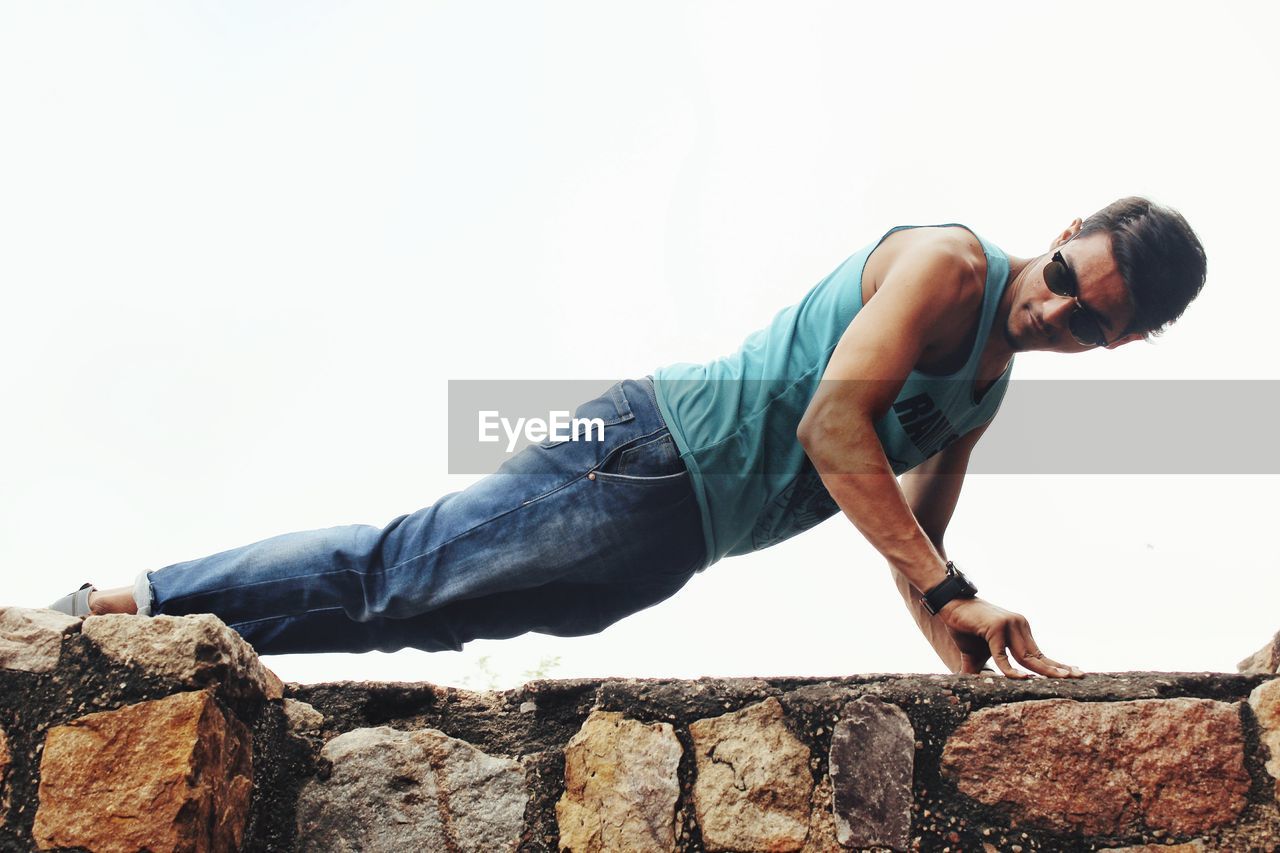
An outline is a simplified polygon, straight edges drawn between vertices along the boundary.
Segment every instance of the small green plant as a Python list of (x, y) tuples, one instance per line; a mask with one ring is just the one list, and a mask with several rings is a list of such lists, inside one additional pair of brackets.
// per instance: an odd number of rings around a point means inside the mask
[[(483, 682), (477, 688), (483, 690), (497, 690), (499, 683), (499, 674), (490, 666), (490, 656), (486, 655), (477, 658), (476, 667)], [(472, 687), (473, 676), (469, 674), (460, 679), (461, 685), (469, 689)]]
[[(459, 678), (459, 685), (467, 689), (484, 690), (496, 690), (503, 689), (503, 683), (511, 679), (503, 679), (503, 674), (493, 667), (491, 656), (485, 655), (476, 659), (473, 672)], [(535, 666), (524, 670), (521, 675), (522, 682), (547, 678), (561, 663), (561, 656), (543, 656)], [(506, 686), (515, 686), (513, 683)]]
[(525, 681), (544, 679), (555, 669), (559, 667), (561, 660), (560, 656), (547, 656), (540, 659), (539, 663), (535, 668), (526, 670), (522, 674)]

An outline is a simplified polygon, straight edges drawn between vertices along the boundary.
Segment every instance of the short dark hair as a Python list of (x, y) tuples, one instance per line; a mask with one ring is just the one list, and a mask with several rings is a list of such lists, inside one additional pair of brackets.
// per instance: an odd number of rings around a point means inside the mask
[(1188, 305), (1201, 292), (1206, 276), (1206, 255), (1201, 243), (1183, 216), (1173, 209), (1156, 204), (1145, 198), (1135, 196), (1120, 199), (1088, 217), (1083, 223), (1078, 238), (1104, 231), (1111, 236), (1112, 251), (1118, 270), (1129, 292), (1135, 310), (1133, 322), (1125, 333), (1140, 332), (1146, 337), (1158, 335), (1182, 315)]

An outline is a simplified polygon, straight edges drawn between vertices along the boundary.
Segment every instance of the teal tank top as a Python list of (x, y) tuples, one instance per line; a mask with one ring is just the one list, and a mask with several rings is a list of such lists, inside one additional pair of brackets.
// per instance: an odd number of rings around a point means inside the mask
[[(794, 305), (782, 309), (766, 327), (751, 334), (736, 353), (703, 364), (677, 363), (658, 368), (653, 374), (657, 403), (690, 473), (702, 518), (707, 557), (704, 568), (724, 557), (744, 554), (776, 544), (821, 522), (839, 511), (796, 437), (796, 431), (841, 336), (862, 305), (862, 273), (868, 256), (891, 234), (902, 229), (927, 226), (897, 226), (844, 261)], [(1010, 275), (1007, 254), (963, 225), (981, 242), (987, 264), (983, 304), (974, 347), (962, 369), (944, 376), (912, 371), (890, 409), (874, 425), (895, 475), (912, 469), (962, 435), (993, 418), (1005, 394), (1012, 366), (976, 401), (973, 384), (998, 305)]]

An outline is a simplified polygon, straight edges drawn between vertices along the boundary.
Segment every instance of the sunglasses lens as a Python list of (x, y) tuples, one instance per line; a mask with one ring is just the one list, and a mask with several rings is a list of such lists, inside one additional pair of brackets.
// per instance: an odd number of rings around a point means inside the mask
[(1074, 296), (1074, 287), (1069, 272), (1063, 264), (1055, 260), (1050, 262), (1045, 268), (1044, 275), (1046, 284), (1051, 292), (1060, 296)]
[(1077, 307), (1071, 314), (1068, 324), (1070, 332), (1075, 340), (1083, 345), (1094, 346), (1101, 345), (1105, 339), (1095, 320), (1086, 312)]

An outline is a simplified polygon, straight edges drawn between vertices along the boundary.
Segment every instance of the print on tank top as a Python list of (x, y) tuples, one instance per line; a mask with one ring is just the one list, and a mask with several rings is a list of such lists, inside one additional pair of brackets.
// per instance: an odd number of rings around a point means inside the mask
[[(751, 535), (753, 550), (759, 550), (786, 539), (812, 527), (838, 512), (839, 508), (825, 487), (811, 461), (806, 457), (798, 474), (766, 507), (753, 527)], [(958, 438), (958, 434), (944, 412), (939, 409), (930, 394), (922, 392), (894, 404), (892, 408), (904, 432), (924, 457), (928, 458), (944, 449)], [(901, 474), (909, 467), (907, 463), (887, 455), (894, 474)]]
[(839, 512), (839, 507), (826, 489), (811, 461), (806, 456), (799, 473), (780, 494), (775, 497), (760, 515), (752, 531), (752, 549), (758, 550), (786, 539), (813, 526)]
[(893, 404), (893, 411), (897, 414), (901, 427), (915, 446), (926, 459), (944, 449), (959, 437), (944, 412), (940, 411), (929, 394), (921, 393)]

